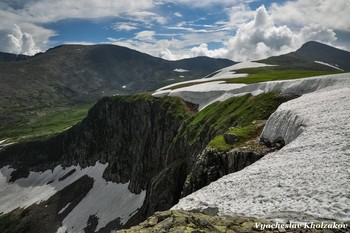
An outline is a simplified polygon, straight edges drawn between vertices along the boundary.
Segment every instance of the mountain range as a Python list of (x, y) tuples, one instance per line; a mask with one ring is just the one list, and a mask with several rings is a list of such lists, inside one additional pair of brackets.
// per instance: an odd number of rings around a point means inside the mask
[(63, 45), (31, 57), (19, 55), (0, 53), (0, 59), (4, 62), (0, 62), (0, 85), (2, 89), (0, 96), (0, 129), (4, 130), (25, 123), (36, 121), (39, 117), (48, 113), (71, 109), (76, 106), (88, 103), (93, 103), (104, 96), (115, 95), (121, 95), (152, 91), (166, 84), (187, 80), (199, 78), (218, 69), (234, 64), (234, 62), (226, 59), (216, 59), (205, 57), (199, 57), (175, 61), (168, 61), (145, 54), (123, 47), (111, 45), (95, 45), (91, 46), (75, 45)]

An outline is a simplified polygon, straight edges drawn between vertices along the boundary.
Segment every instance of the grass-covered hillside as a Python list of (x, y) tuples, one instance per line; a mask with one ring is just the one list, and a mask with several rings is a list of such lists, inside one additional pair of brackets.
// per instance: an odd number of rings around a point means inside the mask
[(4, 125), (0, 126), (0, 141), (6, 139), (6, 142), (28, 140), (45, 137), (56, 134), (64, 130), (81, 121), (86, 116), (89, 109), (92, 105), (79, 105), (68, 109), (46, 114), (40, 117), (36, 117), (29, 121), (25, 122), (20, 121), (11, 125)]

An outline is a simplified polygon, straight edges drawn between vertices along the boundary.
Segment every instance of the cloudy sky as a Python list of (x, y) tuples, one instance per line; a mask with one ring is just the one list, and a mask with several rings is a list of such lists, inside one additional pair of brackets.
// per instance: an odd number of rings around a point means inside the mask
[(227, 58), (237, 61), (256, 59), (289, 52), (298, 48), (304, 43), (310, 40), (315, 40), (344, 49), (350, 50), (350, 0), (296, 0), (292, 1), (282, 0), (275, 1), (261, 0), (203, 0), (199, 1), (183, 0), (45, 0), (0, 0), (0, 51), (21, 54), (32, 55), (36, 53), (61, 44), (74, 43), (87, 44), (108, 43), (124, 46), (166, 59), (172, 60), (204, 55), (206, 56)]

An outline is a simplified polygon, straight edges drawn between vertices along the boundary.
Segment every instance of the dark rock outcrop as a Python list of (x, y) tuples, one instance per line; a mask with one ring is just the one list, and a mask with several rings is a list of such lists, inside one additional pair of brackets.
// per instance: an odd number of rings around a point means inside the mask
[(12, 181), (29, 175), (29, 171), (44, 171), (55, 167), (60, 164), (65, 167), (78, 164), (82, 167), (95, 165), (96, 161), (109, 164), (103, 175), (105, 179), (119, 183), (129, 183), (129, 190), (133, 193), (139, 193), (143, 190), (147, 190), (144, 205), (126, 225), (134, 225), (158, 210), (165, 210), (176, 204), (180, 197), (187, 170), (186, 157), (188, 157), (187, 145), (178, 135), (184, 123), (193, 113), (193, 108), (187, 107), (186, 103), (179, 98), (168, 97), (162, 98), (155, 98), (149, 95), (129, 96), (104, 98), (95, 105), (89, 112), (88, 116), (81, 123), (54, 137), (44, 140), (24, 142), (6, 146), (0, 150), (0, 167), (10, 165), (16, 169), (12, 176)]
[(236, 149), (226, 152), (221, 152), (210, 148), (206, 148), (202, 153), (198, 155), (196, 161), (192, 167), (191, 171), (187, 177), (184, 186), (182, 196), (186, 196), (199, 189), (205, 186), (227, 174), (239, 171), (255, 162), (264, 156), (267, 153), (263, 153), (247, 149)]

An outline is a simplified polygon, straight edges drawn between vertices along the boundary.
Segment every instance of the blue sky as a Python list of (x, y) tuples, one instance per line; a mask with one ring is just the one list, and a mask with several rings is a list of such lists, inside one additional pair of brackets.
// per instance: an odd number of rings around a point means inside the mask
[(246, 1), (232, 0), (205, 0), (201, 1), (179, 0), (62, 0), (1, 0), (0, 8), (0, 51), (33, 55), (37, 52), (44, 51), (51, 47), (68, 43), (91, 44), (106, 43), (124, 46), (159, 57), (171, 60), (199, 56), (204, 56), (228, 58), (237, 61), (257, 59), (293, 51), (309, 40), (315, 40), (350, 51), (350, 1), (346, 0), (333, 1), (329, 0), (302, 0), (286, 1), (250, 0)]

